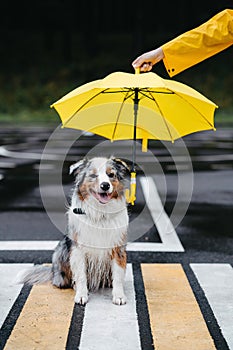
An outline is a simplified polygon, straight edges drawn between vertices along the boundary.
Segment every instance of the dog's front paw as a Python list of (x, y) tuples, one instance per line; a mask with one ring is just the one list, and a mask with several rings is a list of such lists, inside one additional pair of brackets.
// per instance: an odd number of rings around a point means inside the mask
[(117, 305), (122, 305), (126, 304), (126, 298), (124, 294), (119, 295), (121, 296), (115, 295), (113, 295), (113, 297), (112, 302)]
[(85, 305), (87, 303), (88, 299), (88, 295), (87, 294), (83, 295), (85, 294), (80, 295), (79, 293), (75, 295), (75, 303), (79, 304), (80, 305)]

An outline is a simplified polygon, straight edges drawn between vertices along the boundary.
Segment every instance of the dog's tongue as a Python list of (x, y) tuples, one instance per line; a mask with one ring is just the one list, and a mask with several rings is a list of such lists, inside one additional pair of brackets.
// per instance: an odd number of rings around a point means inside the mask
[(95, 193), (96, 198), (97, 198), (100, 203), (105, 204), (109, 202), (111, 198), (111, 194), (107, 193)]

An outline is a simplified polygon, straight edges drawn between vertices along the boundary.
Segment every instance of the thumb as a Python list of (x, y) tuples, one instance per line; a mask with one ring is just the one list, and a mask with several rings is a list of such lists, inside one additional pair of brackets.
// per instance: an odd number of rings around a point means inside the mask
[(138, 68), (144, 63), (144, 59), (140, 57), (139, 57), (133, 61), (132, 64), (134, 68)]

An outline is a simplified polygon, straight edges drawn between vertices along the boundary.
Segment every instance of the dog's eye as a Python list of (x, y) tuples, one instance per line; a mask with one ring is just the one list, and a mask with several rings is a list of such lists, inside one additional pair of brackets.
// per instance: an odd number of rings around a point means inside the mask
[(109, 173), (108, 176), (110, 178), (112, 178), (116, 175), (113, 173)]
[(93, 173), (94, 174), (90, 174), (90, 178), (94, 179), (97, 178), (97, 175)]

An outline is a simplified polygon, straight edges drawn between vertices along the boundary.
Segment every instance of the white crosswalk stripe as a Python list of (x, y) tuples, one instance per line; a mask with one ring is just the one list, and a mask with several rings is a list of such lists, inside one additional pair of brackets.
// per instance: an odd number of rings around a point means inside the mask
[[(153, 220), (158, 230), (162, 243), (143, 243), (143, 247), (139, 247), (145, 251), (164, 251), (183, 252), (184, 249), (172, 224), (168, 216), (165, 211), (159, 195), (155, 184), (152, 177), (141, 177), (140, 179), (145, 199)], [(132, 249), (134, 245), (137, 245), (137, 243), (132, 243), (131, 248)]]
[(12, 241), (1, 241), (0, 246), (0, 251), (11, 250), (9, 251), (22, 250), (54, 250), (59, 241), (45, 241), (39, 240), (33, 241), (19, 240), (21, 241), (13, 240), (15, 241), (10, 240)]
[(1, 274), (0, 283), (0, 329), (8, 314), (20, 292), (22, 288), (22, 285), (18, 285), (14, 283), (15, 278), (18, 272), (27, 267), (33, 265), (31, 264), (0, 264), (0, 276)]
[(216, 318), (229, 347), (229, 349), (233, 350), (233, 268), (228, 264), (191, 264), (191, 268), (192, 268), (201, 286), (204, 291), (210, 305)]
[(81, 339), (80, 350), (94, 350), (107, 349), (116, 350), (120, 349), (129, 350), (133, 349), (137, 350), (141, 349), (139, 335), (134, 292), (133, 279), (132, 266), (128, 264), (127, 268), (125, 282), (125, 293), (127, 296), (127, 304), (123, 306), (117, 306), (111, 303), (112, 296), (111, 293), (111, 289), (104, 289), (90, 296), (90, 301), (86, 307), (83, 328)]

